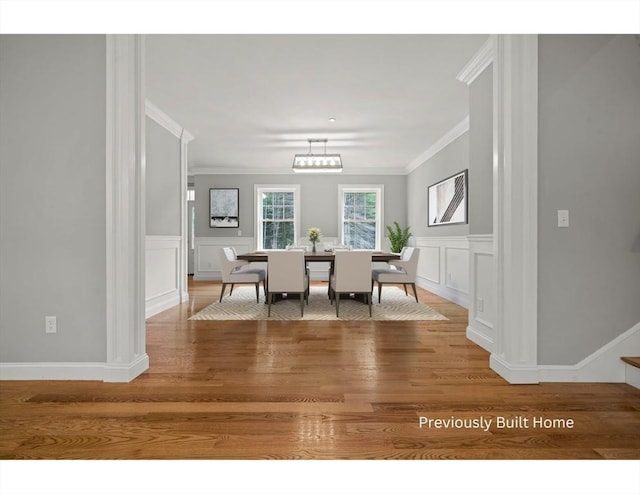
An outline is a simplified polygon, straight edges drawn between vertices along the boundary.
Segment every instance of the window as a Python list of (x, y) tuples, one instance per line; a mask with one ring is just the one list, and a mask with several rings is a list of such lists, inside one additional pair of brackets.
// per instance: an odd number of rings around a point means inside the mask
[(300, 185), (285, 185), (281, 186), (273, 185), (255, 185), (257, 212), (256, 236), (258, 249), (284, 249), (288, 245), (296, 244), (299, 230), (299, 207)]
[(382, 215), (383, 195), (383, 185), (339, 185), (340, 208), (339, 209), (341, 242), (355, 249), (366, 249), (379, 250), (381, 245), (383, 219)]

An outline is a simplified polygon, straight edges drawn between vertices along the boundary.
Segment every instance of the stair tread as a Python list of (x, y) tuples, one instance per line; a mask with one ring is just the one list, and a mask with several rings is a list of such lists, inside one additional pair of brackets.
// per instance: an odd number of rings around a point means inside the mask
[(633, 366), (638, 367), (640, 368), (640, 357), (621, 357), (622, 360), (627, 363)]

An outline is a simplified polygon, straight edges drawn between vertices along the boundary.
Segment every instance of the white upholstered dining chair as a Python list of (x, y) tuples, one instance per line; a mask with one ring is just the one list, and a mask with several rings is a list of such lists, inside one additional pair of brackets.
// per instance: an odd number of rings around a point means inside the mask
[(304, 314), (304, 306), (305, 300), (308, 302), (309, 280), (305, 263), (305, 252), (302, 250), (287, 250), (283, 251), (272, 251), (268, 253), (267, 299), (268, 303), (268, 316), (271, 316), (271, 306), (273, 302), (274, 295), (279, 294), (298, 294), (300, 301), (301, 318)]
[(238, 260), (235, 249), (229, 247), (225, 247), (220, 250), (219, 255), (223, 285), (221, 291), (219, 302), (223, 302), (222, 301), (226, 287), (230, 283), (231, 287), (229, 295), (232, 295), (234, 284), (255, 284), (257, 302), (259, 302), (259, 283), (263, 282), (263, 289), (266, 298), (266, 288), (265, 283), (266, 273), (264, 269), (249, 267), (248, 261)]
[(371, 278), (372, 256), (371, 251), (360, 251), (336, 250), (335, 255), (333, 272), (330, 281), (330, 299), (336, 303), (336, 318), (339, 314), (340, 294), (351, 294), (363, 296), (365, 301), (369, 307), (369, 316), (372, 316)]
[(416, 280), (418, 262), (420, 250), (418, 248), (406, 246), (402, 250), (399, 260), (388, 261), (389, 269), (376, 269), (372, 270), (371, 287), (373, 291), (374, 282), (378, 283), (378, 302), (380, 304), (382, 287), (383, 284), (403, 284), (406, 296), (408, 295), (407, 288), (407, 283), (412, 286), (413, 291), (416, 302), (419, 302), (415, 286)]
[[(328, 287), (327, 292), (330, 299), (331, 297), (331, 278), (333, 274), (334, 267), (334, 263), (331, 263), (328, 270), (327, 275), (328, 283)], [(340, 244), (335, 246), (331, 245), (330, 250), (334, 253), (340, 251), (350, 251), (352, 247), (342, 244)]]

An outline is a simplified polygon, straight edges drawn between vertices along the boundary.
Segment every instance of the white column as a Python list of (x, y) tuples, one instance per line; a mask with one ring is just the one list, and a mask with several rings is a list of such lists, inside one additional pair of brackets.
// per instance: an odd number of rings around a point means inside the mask
[(106, 241), (107, 303), (107, 350), (104, 381), (129, 382), (149, 367), (145, 339), (145, 157), (144, 38), (139, 35), (106, 35), (107, 63), (107, 87), (106, 212), (107, 222)]
[(537, 35), (495, 35), (493, 44), (494, 50), (494, 219), (497, 303), (495, 348), (490, 360), (491, 367), (511, 383), (535, 383), (539, 381), (537, 362), (537, 162), (538, 48)]

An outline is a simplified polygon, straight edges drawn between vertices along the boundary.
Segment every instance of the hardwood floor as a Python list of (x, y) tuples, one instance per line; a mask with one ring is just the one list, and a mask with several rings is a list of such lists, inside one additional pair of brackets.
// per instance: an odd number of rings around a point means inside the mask
[[(625, 384), (569, 384), (509, 385), (488, 367), (488, 353), (466, 339), (467, 310), (420, 289), (419, 297), (447, 317), (448, 321), (370, 322), (188, 321), (189, 316), (219, 298), (220, 283), (191, 282), (191, 301), (149, 319), (146, 330), (150, 369), (131, 383), (5, 381), (0, 383), (0, 458), (99, 459), (269, 459), (419, 459), (442, 458), (493, 459), (545, 459), (640, 458), (640, 391)], [(534, 427), (534, 420), (556, 421), (551, 428)], [(431, 419), (431, 427), (419, 423)]]

